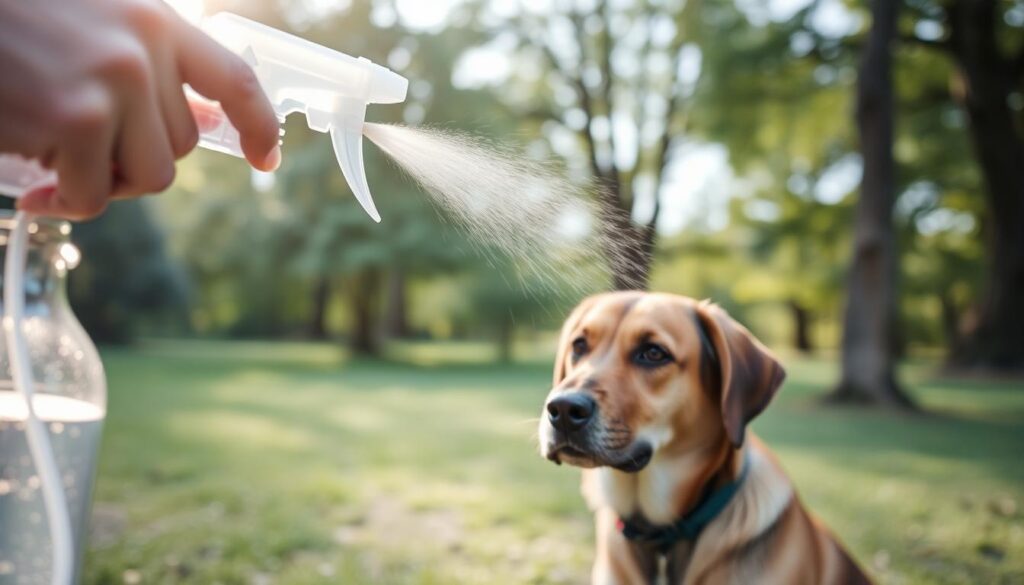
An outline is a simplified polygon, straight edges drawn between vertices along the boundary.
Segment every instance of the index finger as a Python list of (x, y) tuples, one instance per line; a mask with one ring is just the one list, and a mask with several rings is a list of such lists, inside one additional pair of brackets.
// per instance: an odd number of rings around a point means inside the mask
[(248, 161), (259, 170), (274, 171), (280, 163), (281, 155), (278, 147), (279, 131), (277, 116), (251, 68), (243, 60), (197, 28), (182, 21), (182, 34), (178, 36), (179, 42), (177, 49), (178, 59), (182, 80), (203, 96), (219, 102), (232, 124), (239, 132), (242, 149)]

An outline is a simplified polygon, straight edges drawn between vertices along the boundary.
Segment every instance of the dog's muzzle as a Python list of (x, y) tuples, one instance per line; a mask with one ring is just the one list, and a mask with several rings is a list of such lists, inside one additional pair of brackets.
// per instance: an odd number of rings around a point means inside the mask
[(571, 392), (561, 394), (553, 398), (545, 405), (546, 423), (549, 431), (546, 456), (549, 460), (560, 465), (564, 460), (569, 463), (584, 466), (592, 466), (596, 465), (591, 438), (593, 434), (593, 426), (598, 410), (598, 405), (592, 397), (581, 392)]
[(607, 429), (601, 428), (597, 402), (590, 396), (582, 392), (569, 392), (553, 398), (546, 404), (547, 422), (551, 430), (546, 452), (546, 458), (557, 464), (564, 462), (581, 467), (609, 466), (627, 472), (635, 472), (644, 468), (650, 461), (653, 455), (653, 447), (647, 441), (634, 441), (621, 448), (617, 445), (610, 445)]

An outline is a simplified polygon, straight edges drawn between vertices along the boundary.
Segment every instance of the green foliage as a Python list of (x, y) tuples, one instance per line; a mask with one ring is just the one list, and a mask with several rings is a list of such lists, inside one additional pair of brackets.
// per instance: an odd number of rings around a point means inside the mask
[[(731, 166), (740, 176), (731, 195), (729, 227), (713, 239), (724, 248), (715, 266), (730, 276), (712, 275), (713, 286), (696, 294), (725, 300), (740, 315), (755, 307), (775, 307), (798, 339), (803, 328), (804, 343), (835, 344), (834, 327), (826, 327), (838, 314), (852, 225), (850, 192), (860, 171), (850, 114), (854, 73), (852, 56), (837, 40), (821, 36), (810, 23), (816, 2), (783, 21), (756, 22), (749, 10), (731, 2), (709, 2), (695, 15), (705, 32), (700, 37), (702, 76), (693, 103), (692, 134), (705, 141), (726, 145)], [(694, 245), (694, 237), (682, 237), (668, 246), (664, 254), (685, 253), (684, 263), (702, 262), (703, 253), (686, 254), (684, 247)], [(811, 333), (817, 321), (825, 321), (827, 340)]]
[[(703, 75), (694, 103), (693, 131), (706, 140), (727, 145), (731, 164), (741, 177), (731, 210), (730, 253), (746, 257), (738, 262), (746, 266), (722, 293), (741, 303), (803, 307), (831, 333), (825, 345), (835, 344), (834, 327), (827, 326), (839, 313), (852, 232), (851, 204), (860, 166), (853, 124), (853, 86), (863, 29), (855, 27), (840, 35), (820, 29), (815, 17), (821, 3), (813, 2), (782, 20), (752, 15), (753, 8), (735, 2), (710, 2), (700, 14), (713, 36), (701, 43)], [(950, 62), (930, 49), (901, 44), (896, 51), (898, 192), (896, 220), (900, 229), (903, 335), (906, 343), (930, 346), (953, 343), (957, 323), (975, 300), (984, 267), (980, 243), (984, 204), (979, 194), (981, 184), (964, 129), (964, 116), (948, 90), (957, 80)], [(848, 5), (849, 14), (864, 21), (865, 13)]]
[[(375, 301), (381, 294), (382, 275), (397, 272), (413, 283), (447, 274), (456, 279), (476, 270), (484, 259), (461, 231), (453, 226), (403, 174), (367, 141), (364, 149), (367, 177), (384, 222), (377, 226), (367, 217), (350, 194), (327, 138), (307, 131), (297, 119), (288, 120), (284, 142), (284, 162), (272, 187), (257, 190), (242, 162), (203, 152), (184, 164), (176, 190), (161, 203), (174, 238), (172, 247), (201, 288), (192, 318), (200, 332), (271, 336), (345, 327), (355, 335), (372, 336), (383, 311), (406, 310)], [(369, 2), (357, 2), (349, 9), (320, 20), (300, 33), (309, 39), (384, 63), (397, 60), (412, 82), (408, 101), (402, 106), (372, 106), (367, 113), (372, 120), (390, 123), (457, 120), (460, 127), (481, 129), (499, 135), (515, 123), (487, 93), (453, 88), (448, 67), (437, 67), (438, 63), (454, 64), (461, 52), (482, 38), (472, 28), (454, 29), (440, 35), (405, 30), (398, 26), (380, 26), (367, 35), (366, 23), (372, 21)], [(473, 303), (468, 293), (451, 314), (461, 313), (473, 332), (487, 332), (486, 315), (467, 310)], [(524, 289), (510, 288), (501, 298), (521, 309), (542, 301)], [(262, 20), (287, 27), (287, 20), (261, 13)], [(326, 307), (316, 296), (327, 290)], [(373, 346), (372, 339), (353, 342)], [(369, 330), (355, 323), (369, 323)]]
[[(791, 343), (799, 310), (807, 314), (811, 341), (818, 347), (835, 346), (852, 231), (851, 212), (860, 167), (852, 118), (853, 85), (866, 16), (862, 5), (842, 3), (849, 25), (832, 31), (821, 28), (822, 2), (811, 2), (786, 15), (754, 3), (714, 0), (698, 2), (578, 3), (575, 11), (495, 13), (485, 2), (463, 2), (438, 30), (409, 27), (389, 0), (362, 0), (337, 10), (257, 1), (230, 8), (337, 49), (390, 65), (412, 80), (407, 104), (369, 108), (371, 121), (440, 125), (525, 145), (533, 155), (564, 159), (572, 174), (593, 174), (587, 152), (594, 148), (600, 173), (608, 174), (614, 148), (622, 199), (640, 223), (649, 219), (651, 188), (662, 175), (657, 163), (663, 147), (667, 174), (691, 146), (724, 145), (733, 179), (727, 188), (703, 194), (709, 201), (730, 199), (726, 227), (698, 219), (685, 233), (668, 235), (655, 249), (654, 287), (715, 299), (752, 320), (779, 343)], [(349, 195), (326, 137), (309, 132), (297, 118), (288, 120), (284, 140), (284, 164), (271, 188), (256, 189), (244, 163), (218, 154), (198, 153), (181, 163), (176, 188), (158, 202), (158, 219), (167, 231), (170, 254), (193, 284), (187, 326), (205, 335), (282, 336), (353, 333), (364, 320), (372, 336), (397, 315), (409, 315), (408, 331), (421, 335), (510, 337), (509, 322), (524, 329), (551, 328), (580, 294), (521, 281), (510, 259), (485, 255), (372, 145), (365, 146), (367, 177), (385, 221), (373, 225)], [(984, 264), (981, 242), (985, 226), (982, 186), (965, 132), (965, 118), (950, 94), (959, 82), (951, 60), (920, 42), (896, 46), (898, 205), (905, 341), (912, 346), (947, 346), (978, 295)], [(643, 130), (616, 135), (580, 126), (580, 87), (573, 88), (574, 71), (594, 99), (590, 120)], [(907, 37), (940, 8), (929, 0), (919, 0), (904, 13), (903, 32)], [(575, 70), (566, 31), (582, 23), (586, 75)], [(481, 52), (509, 59), (507, 71), (464, 71)], [(123, 305), (123, 321), (145, 320), (147, 309)], [(687, 53), (684, 77), (672, 65), (675, 50)], [(398, 275), (401, 295), (383, 287)], [(605, 47), (614, 45), (610, 63), (602, 62)], [(1006, 33), (1007, 52), (1020, 42)], [(1004, 7), (1009, 23), (1020, 8)], [(649, 67), (631, 66), (643, 54)], [(130, 279), (104, 279), (110, 287)], [(660, 200), (679, 196), (663, 190)]]
[(73, 309), (87, 331), (95, 341), (103, 343), (123, 343), (131, 341), (137, 334), (155, 330), (183, 333), (189, 329), (183, 317), (187, 303), (187, 283), (179, 267), (170, 260), (164, 249), (164, 234), (149, 216), (149, 205), (141, 201), (127, 201), (115, 205), (96, 221), (75, 225), (71, 237), (82, 253), (83, 261), (69, 276), (69, 298)]

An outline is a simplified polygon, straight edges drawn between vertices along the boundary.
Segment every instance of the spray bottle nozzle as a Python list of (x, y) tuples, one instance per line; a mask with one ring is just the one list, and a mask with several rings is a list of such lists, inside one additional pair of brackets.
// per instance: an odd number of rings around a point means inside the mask
[[(404, 102), (408, 86), (407, 79), (364, 58), (355, 58), (272, 28), (229, 13), (218, 13), (201, 22), (202, 29), (230, 50), (242, 56), (253, 69), (260, 84), (270, 100), (280, 121), (293, 112), (304, 112), (309, 128), (321, 132), (329, 132), (338, 163), (353, 193), (366, 212), (376, 221), (381, 221), (367, 183), (363, 164), (362, 137), (366, 106), (372, 103), (388, 104)], [(200, 146), (242, 157), (238, 133), (222, 114), (210, 124), (201, 124)]]

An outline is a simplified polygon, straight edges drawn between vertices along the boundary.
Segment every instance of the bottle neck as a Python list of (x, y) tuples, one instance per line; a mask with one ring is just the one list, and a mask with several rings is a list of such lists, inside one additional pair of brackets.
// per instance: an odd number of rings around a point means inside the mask
[[(78, 261), (77, 249), (69, 242), (67, 223), (47, 220), (37, 220), (31, 225), (23, 283), (23, 290), (27, 310), (31, 311), (40, 305), (62, 307), (67, 305), (66, 286), (67, 271)], [(0, 216), (0, 266), (5, 266), (8, 250), (8, 241), (14, 221)], [(0, 300), (7, 285), (2, 269), (0, 270)]]

